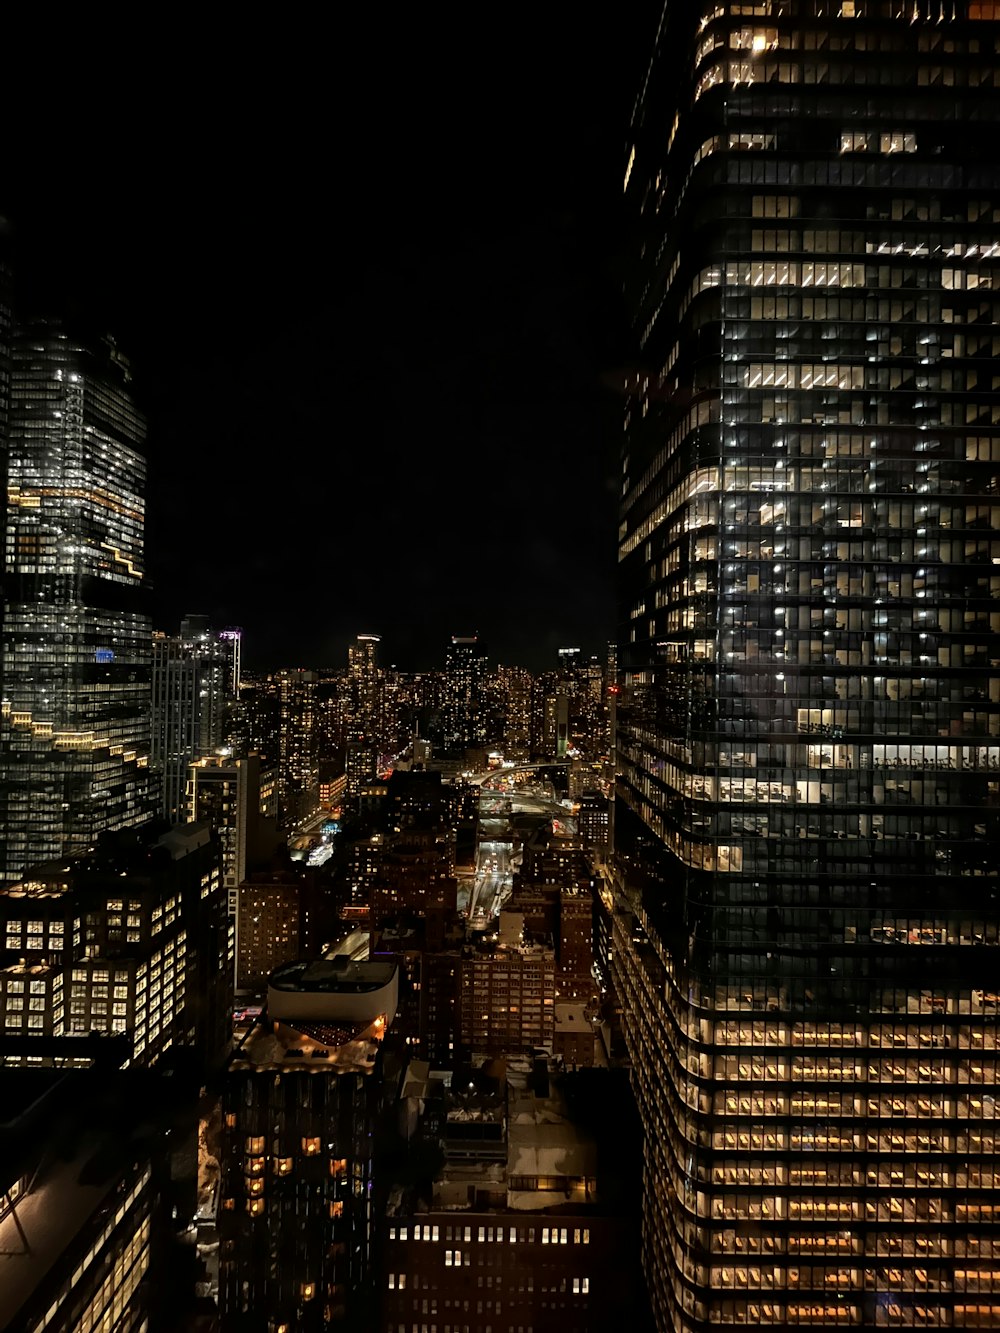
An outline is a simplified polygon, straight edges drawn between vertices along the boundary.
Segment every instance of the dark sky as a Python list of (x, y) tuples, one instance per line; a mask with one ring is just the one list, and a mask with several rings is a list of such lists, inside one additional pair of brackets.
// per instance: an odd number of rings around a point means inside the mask
[(14, 223), (21, 308), (59, 311), (114, 332), (133, 364), (139, 398), (149, 417), (150, 491), (147, 549), (157, 627), (172, 632), (188, 610), (243, 627), (248, 665), (343, 665), (349, 639), (362, 630), (383, 635), (383, 660), (407, 668), (440, 666), (450, 634), (479, 632), (494, 659), (543, 669), (564, 643), (599, 652), (614, 630), (615, 469), (621, 406), (609, 382), (631, 356), (620, 297), (621, 186), (628, 115), (656, 23), (653, 5), (592, 11), (556, 4), (536, 8), (334, 11), (317, 26), (295, 18), (253, 26), (249, 9), (187, 29), (126, 33), (82, 24), (56, 47), (42, 27), (6, 75), (18, 114), (0, 181), (0, 211)]

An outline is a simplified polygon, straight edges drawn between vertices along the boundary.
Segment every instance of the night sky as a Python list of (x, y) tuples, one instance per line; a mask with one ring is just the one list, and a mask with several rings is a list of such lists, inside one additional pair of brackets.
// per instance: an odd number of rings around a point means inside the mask
[(149, 419), (150, 488), (147, 546), (156, 627), (173, 633), (186, 611), (242, 626), (248, 666), (342, 666), (355, 632), (381, 633), (383, 661), (408, 669), (441, 667), (450, 635), (479, 632), (493, 659), (543, 670), (562, 644), (600, 653), (614, 633), (615, 472), (621, 413), (615, 378), (634, 359), (620, 295), (621, 191), (627, 121), (656, 26), (655, 5), (634, 5), (597, 17), (565, 4), (544, 7), (371, 11), (272, 26), (198, 19), (197, 28), (127, 35), (124, 53), (113, 25), (62, 33), (58, 47), (41, 29), (10, 72), (9, 105), (17, 105), (0, 178), (0, 210), (13, 224), (19, 304), (25, 313), (56, 311), (113, 333), (133, 363), (137, 395)]

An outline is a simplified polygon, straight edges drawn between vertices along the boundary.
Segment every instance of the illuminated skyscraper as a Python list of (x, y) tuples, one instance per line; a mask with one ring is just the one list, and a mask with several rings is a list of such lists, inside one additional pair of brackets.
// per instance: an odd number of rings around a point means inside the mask
[(317, 807), (319, 779), (316, 738), (316, 696), (318, 677), (316, 672), (298, 669), (283, 669), (275, 676), (278, 692), (280, 714), (278, 788), (280, 826), (287, 827), (310, 815)]
[(507, 757), (525, 758), (530, 754), (532, 675), (526, 668), (498, 666), (496, 675), (502, 731), (499, 738)]
[(643, 368), (628, 379), (620, 534), (622, 691), (618, 706), (614, 974), (645, 1132), (644, 1263), (660, 1328), (673, 1332), (729, 1325), (971, 1328), (996, 1321), (1000, 1235), (994, 1183), (1000, 775), (1000, 397), (999, 5), (960, 0), (667, 1), (632, 126), (624, 192), (636, 239), (629, 288)]
[(33, 862), (85, 850), (101, 831), (134, 825), (150, 813), (149, 779), (151, 626), (144, 607), (143, 568), (145, 425), (131, 398), (129, 366), (110, 339), (88, 346), (52, 323), (36, 323), (21, 331), (13, 342), (5, 575), (7, 605), (3, 636), (3, 696), (0, 726), (0, 872), (9, 883)]
[(346, 762), (347, 781), (346, 796), (349, 804), (356, 804), (362, 787), (375, 777), (378, 765), (381, 734), (381, 684), (378, 663), (378, 647), (381, 636), (365, 633), (359, 634), (348, 650), (348, 671), (350, 691), (350, 714), (347, 731)]
[(446, 652), (444, 712), (444, 742), (446, 750), (460, 753), (466, 749), (485, 746), (487, 740), (485, 712), (483, 708), (483, 688), (487, 665), (485, 646), (474, 636), (453, 636)]

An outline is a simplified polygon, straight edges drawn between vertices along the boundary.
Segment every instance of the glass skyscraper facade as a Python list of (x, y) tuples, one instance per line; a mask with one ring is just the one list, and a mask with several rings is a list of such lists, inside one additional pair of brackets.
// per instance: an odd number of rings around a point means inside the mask
[(144, 604), (143, 549), (145, 481), (144, 422), (132, 399), (128, 366), (111, 340), (88, 346), (54, 324), (34, 322), (14, 337), (11, 369), (7, 522), (5, 550), (5, 620), (2, 639), (3, 694), (0, 721), (0, 816), (3, 881), (15, 882), (31, 863), (84, 851), (100, 832), (137, 824), (151, 812), (148, 767), (150, 731), (151, 626)]
[(643, 1260), (659, 1328), (692, 1331), (723, 1326), (996, 1327), (1000, 1305), (1000, 1205), (994, 1185), (998, 991), (1000, 734), (1000, 5), (957, 0), (763, 0), (752, 3), (667, 2), (631, 129), (624, 189), (634, 242), (627, 285), (642, 365), (629, 376), (621, 476), (621, 688), (618, 705), (613, 972), (645, 1132)]

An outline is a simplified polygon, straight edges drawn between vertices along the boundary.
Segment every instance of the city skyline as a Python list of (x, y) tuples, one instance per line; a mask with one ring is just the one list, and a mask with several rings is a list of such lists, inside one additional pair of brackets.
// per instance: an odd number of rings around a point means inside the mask
[[(0, 1060), (33, 1152), (3, 1165), (1, 1216), (23, 1239), (22, 1333), (57, 1324), (100, 1228), (109, 1282), (78, 1300), (132, 1325), (171, 1286), (192, 1319), (157, 1315), (156, 1328), (289, 1333), (361, 1326), (386, 1333), (603, 1333), (703, 1333), (722, 1327), (972, 1328), (1000, 1325), (1000, 1242), (996, 1232), (1000, 891), (1000, 0), (658, 0), (643, 0), (607, 30), (572, 13), (392, 13), (268, 29), (218, 20), (163, 36), (154, 72), (60, 37), (37, 53), (29, 47), (8, 96), (28, 113), (0, 191), (0, 436), (7, 480), (0, 737)], [(134, 1240), (91, 1197), (50, 1273), (30, 1230), (58, 1153), (36, 1169), (51, 1127), (28, 1084), (106, 1062), (169, 1066), (186, 1088), (169, 1166), (143, 1146), (157, 1197), (143, 1200), (125, 1119), (106, 1183), (138, 1202)]]
[[(600, 650), (613, 633), (614, 475), (625, 323), (616, 264), (622, 133), (648, 41), (635, 17), (601, 33), (555, 13), (532, 17), (529, 37), (514, 13), (464, 71), (446, 57), (446, 18), (400, 24), (377, 45), (384, 120), (356, 122), (359, 73), (327, 94), (305, 74), (292, 100), (279, 106), (252, 89), (248, 63), (205, 64), (222, 33), (207, 32), (203, 56), (180, 55), (190, 74), (183, 103), (166, 110), (158, 77), (140, 87), (129, 74), (130, 115), (117, 116), (113, 94), (88, 69), (86, 98), (77, 99), (84, 65), (66, 51), (65, 91), (40, 104), (10, 149), (0, 205), (13, 230), (16, 294), (25, 312), (56, 310), (112, 330), (134, 366), (136, 393), (150, 423), (149, 571), (155, 627), (170, 635), (187, 613), (242, 627), (248, 668), (339, 664), (355, 634), (370, 626), (385, 639), (384, 659), (405, 669), (434, 668), (452, 634), (482, 633), (500, 661), (542, 669), (566, 642)], [(74, 134), (96, 133), (111, 115), (121, 177), (114, 188), (72, 151), (54, 175), (47, 167), (48, 143), (62, 136), (63, 97), (73, 105)], [(355, 15), (343, 39), (364, 53), (376, 35)]]

